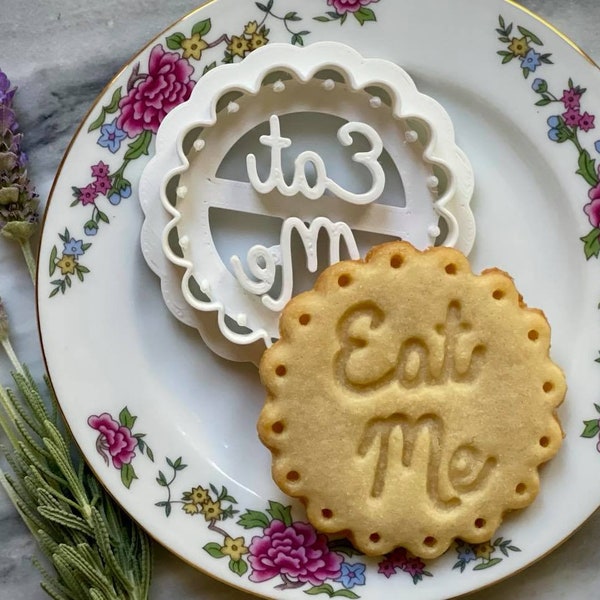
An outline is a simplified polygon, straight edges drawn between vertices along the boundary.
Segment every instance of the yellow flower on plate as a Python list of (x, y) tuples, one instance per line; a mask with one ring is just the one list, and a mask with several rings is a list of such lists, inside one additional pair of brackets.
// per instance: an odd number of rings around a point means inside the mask
[(258, 29), (258, 25), (256, 21), (251, 21), (246, 25), (245, 30), (245, 34), (250, 35), (256, 33)]
[(218, 520), (221, 515), (223, 511), (221, 507), (221, 501), (213, 502), (209, 500), (203, 504), (201, 508), (201, 511), (207, 521)]
[(511, 44), (508, 46), (508, 50), (516, 56), (520, 56), (524, 57), (527, 53), (529, 49), (529, 46), (525, 37), (521, 38), (512, 38)]
[(184, 50), (183, 57), (187, 59), (191, 57), (196, 60), (200, 60), (202, 53), (202, 51), (208, 47), (208, 44), (201, 37), (199, 33), (195, 33), (189, 38), (184, 39), (181, 43), (181, 46)]
[(244, 544), (244, 539), (245, 538), (241, 537), (234, 539), (228, 536), (224, 539), (224, 546), (220, 549), (222, 553), (230, 557), (234, 561), (240, 560), (241, 556), (248, 553), (248, 548)]
[(228, 46), (228, 50), (235, 56), (239, 56), (243, 58), (248, 51), (249, 53), (249, 41), (244, 37), (232, 36), (231, 40)]
[(191, 492), (187, 494), (191, 502), (198, 504), (203, 504), (209, 500), (210, 498), (208, 491), (200, 486), (192, 488)]
[(68, 255), (64, 255), (56, 264), (60, 269), (62, 275), (74, 274), (76, 269), (77, 263), (74, 256)]
[(187, 513), (185, 514), (192, 515), (197, 514), (201, 511), (200, 510), (198, 505), (194, 503), (187, 503), (183, 505), (183, 510)]
[(253, 34), (251, 39), (249, 42), (250, 50), (252, 51), (257, 49), (267, 44), (269, 39), (264, 35), (264, 31), (262, 30), (259, 32)]
[(474, 546), (475, 555), (479, 558), (482, 558), (486, 560), (490, 560), (491, 554), (495, 551), (495, 547), (488, 542), (484, 543), (478, 544)]

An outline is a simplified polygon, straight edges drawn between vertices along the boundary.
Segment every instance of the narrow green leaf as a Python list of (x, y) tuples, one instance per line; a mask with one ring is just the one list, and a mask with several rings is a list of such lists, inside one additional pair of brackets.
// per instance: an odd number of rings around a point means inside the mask
[(55, 247), (54, 245), (51, 251), (49, 262), (49, 276), (51, 277), (54, 273), (57, 267), (56, 266), (56, 262), (58, 253), (56, 245)]
[(499, 21), (500, 27), (504, 29), (505, 27), (505, 22), (502, 16), (500, 14), (499, 16)]
[(132, 465), (130, 464), (124, 464), (121, 469), (121, 480), (124, 486), (129, 489), (134, 479), (138, 478)]
[(594, 402), (594, 406), (597, 412), (600, 413), (600, 405), (595, 403)]
[(264, 11), (262, 12), (267, 12), (270, 10), (264, 4), (257, 2), (255, 4), (259, 10)]
[(122, 88), (120, 87), (115, 90), (112, 96), (111, 101), (108, 106), (105, 107), (105, 112), (109, 114), (115, 113), (118, 109), (122, 94)]
[(146, 453), (149, 459), (153, 462), (154, 462), (154, 456), (152, 451), (150, 447), (146, 445)]
[(261, 512), (252, 510), (248, 510), (241, 515), (237, 522), (238, 525), (240, 525), (246, 529), (260, 528), (263, 529), (267, 528), (271, 522), (267, 515)]
[(152, 139), (152, 131), (146, 130), (141, 134), (128, 146), (128, 150), (125, 154), (124, 159), (130, 161), (136, 160), (138, 158), (143, 155), (148, 155), (150, 143)]
[(498, 564), (504, 560), (501, 558), (496, 558), (489, 561), (479, 565), (475, 566), (473, 570), (476, 571), (487, 569), (492, 567)]
[(211, 542), (206, 544), (203, 548), (211, 557), (216, 558), (221, 558), (225, 556), (221, 550), (220, 544), (213, 542)]
[(584, 430), (581, 435), (581, 437), (586, 438), (593, 438), (597, 436), (600, 431), (600, 426), (597, 418), (593, 420), (584, 421)]
[(543, 98), (541, 99), (534, 104), (537, 106), (545, 106), (551, 103), (551, 100), (546, 98)]
[(511, 61), (514, 57), (514, 55), (510, 54), (509, 54), (503, 57), (502, 64), (506, 64)]
[(350, 590), (346, 589), (341, 589), (336, 591), (331, 594), (331, 597), (340, 597), (349, 598), (354, 600), (359, 598), (361, 597), (354, 592)]
[(60, 290), (60, 287), (55, 287), (51, 292), (49, 295), (49, 298), (51, 298), (58, 294)]
[(325, 16), (318, 16), (313, 18), (315, 19), (313, 20), (324, 23), (325, 22), (329, 22), (333, 19), (331, 19)]
[(517, 28), (521, 34), (525, 37), (529, 38), (532, 42), (538, 45), (543, 45), (543, 42), (537, 36), (527, 29), (521, 26), (518, 26)]
[(86, 267), (82, 265), (79, 264), (77, 267), (77, 270), (85, 274), (90, 273), (90, 270)]
[(104, 212), (100, 211), (98, 211), (98, 219), (108, 224), (110, 223), (110, 221), (108, 217)]
[(192, 29), (192, 35), (199, 34), (201, 37), (209, 33), (212, 27), (211, 19), (210, 18), (199, 22), (194, 25)]
[(314, 595), (325, 594), (332, 598), (334, 591), (333, 587), (329, 584), (320, 584), (322, 585), (312, 587), (304, 591), (308, 595)]
[(510, 545), (509, 547), (508, 545), (508, 549), (514, 552), (521, 552), (521, 549), (515, 546)]
[(99, 116), (92, 122), (88, 128), (88, 132), (91, 132), (99, 128), (104, 124), (106, 116), (105, 110), (101, 109)]

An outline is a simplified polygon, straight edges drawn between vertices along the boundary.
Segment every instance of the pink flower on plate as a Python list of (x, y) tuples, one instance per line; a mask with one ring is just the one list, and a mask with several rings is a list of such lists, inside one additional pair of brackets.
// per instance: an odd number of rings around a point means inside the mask
[(308, 582), (316, 586), (321, 584), (328, 579), (334, 579), (340, 576), (342, 557), (328, 548), (326, 535), (317, 534), (314, 528), (309, 524), (301, 522), (296, 522), (289, 526), (279, 520), (273, 520), (265, 530), (263, 536), (254, 536), (248, 549), (250, 553), (249, 560), (253, 571), (249, 577), (251, 581), (258, 583), (271, 579), (279, 575), (288, 577), (299, 582)]
[(566, 112), (562, 114), (566, 125), (571, 127), (578, 126), (582, 117), (582, 116), (577, 108), (569, 108)]
[(79, 189), (79, 199), (84, 206), (94, 203), (96, 198), (98, 197), (98, 193), (93, 183)]
[(103, 178), (108, 177), (109, 173), (109, 166), (101, 161), (96, 164), (91, 166), (92, 176), (96, 178)]
[(569, 88), (568, 90), (564, 90), (561, 99), (566, 109), (572, 108), (577, 109), (580, 107), (581, 92), (573, 88)]
[(130, 463), (135, 456), (135, 450), (138, 444), (138, 440), (133, 436), (130, 429), (121, 425), (111, 417), (109, 413), (104, 413), (98, 416), (94, 415), (88, 418), (88, 425), (93, 429), (99, 432), (96, 448), (108, 464), (108, 460), (107, 452), (111, 457), (113, 465), (116, 469), (120, 469), (125, 465)]
[(364, 6), (368, 5), (372, 3), (378, 2), (378, 0), (328, 0), (328, 5), (333, 7), (339, 15), (343, 15), (348, 12), (353, 13), (358, 11)]
[(109, 190), (111, 189), (112, 185), (110, 178), (106, 177), (98, 177), (93, 184), (96, 192), (102, 195), (106, 195)]
[(586, 132), (591, 129), (595, 128), (595, 116), (585, 112), (580, 117), (579, 125), (580, 129)]
[(122, 98), (119, 104), (121, 113), (117, 120), (117, 127), (125, 131), (130, 138), (134, 138), (145, 131), (156, 133), (164, 117), (175, 107), (188, 99), (194, 86), (191, 76), (194, 70), (188, 61), (175, 52), (167, 52), (160, 43), (154, 47), (150, 54), (147, 75), (139, 76), (140, 82), (131, 89), (126, 96)]

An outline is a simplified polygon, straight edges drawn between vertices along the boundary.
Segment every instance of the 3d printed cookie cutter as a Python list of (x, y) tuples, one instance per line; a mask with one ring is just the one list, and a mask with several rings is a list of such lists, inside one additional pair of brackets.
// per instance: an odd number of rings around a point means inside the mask
[[(431, 245), (439, 234), (438, 220), (444, 220), (448, 232), (444, 243), (469, 253), (474, 240), (474, 220), (469, 205), (473, 188), (473, 172), (467, 159), (456, 145), (450, 117), (436, 101), (418, 92), (408, 73), (389, 61), (365, 58), (344, 44), (325, 42), (302, 48), (275, 43), (251, 54), (244, 62), (211, 70), (198, 83), (190, 99), (167, 116), (158, 133), (156, 154), (145, 170), (140, 183), (140, 197), (146, 217), (142, 233), (142, 246), (147, 262), (160, 277), (164, 301), (178, 319), (198, 329), (209, 347), (222, 356), (236, 360), (257, 360), (265, 346), (278, 336), (278, 314), (289, 297), (293, 278), (289, 256), (289, 237), (293, 229), (301, 233), (310, 271), (317, 270), (315, 243), (320, 230), (325, 229), (330, 237), (330, 261), (338, 260), (341, 240), (352, 258), (359, 257), (352, 230), (382, 233), (406, 240), (421, 248)], [(343, 143), (352, 143), (351, 131), (366, 136), (372, 147), (369, 155), (356, 153), (354, 159), (366, 163), (372, 175), (373, 188), (363, 195), (350, 192), (328, 179), (324, 162), (316, 153), (304, 153), (297, 158), (294, 181), (288, 186), (275, 163), (267, 180), (260, 180), (252, 155), (247, 156), (248, 183), (220, 179), (216, 174), (222, 161), (243, 135), (268, 120), (271, 127), (270, 143), (284, 147), (293, 143), (281, 134), (279, 117), (299, 112), (329, 114), (347, 121), (339, 134)], [(210, 229), (209, 208), (219, 208), (258, 215), (273, 216), (283, 219), (280, 245), (251, 247), (246, 258), (251, 278), (246, 275), (240, 257), (220, 257)], [(385, 186), (385, 176), (371, 159), (380, 152), (379, 141), (393, 160), (405, 189), (406, 203), (404, 207), (374, 203)], [(280, 267), (284, 284), (278, 299), (269, 295), (276, 268)], [(218, 102), (233, 91), (243, 94), (217, 111)], [(313, 184), (306, 182), (305, 167), (311, 162), (318, 176)], [(343, 84), (326, 75), (329, 71), (341, 76)], [(170, 183), (178, 180), (176, 193), (168, 193)], [(194, 138), (187, 153), (183, 147), (191, 134)], [(438, 194), (440, 172), (447, 181)], [(425, 129), (425, 140), (415, 129)]]

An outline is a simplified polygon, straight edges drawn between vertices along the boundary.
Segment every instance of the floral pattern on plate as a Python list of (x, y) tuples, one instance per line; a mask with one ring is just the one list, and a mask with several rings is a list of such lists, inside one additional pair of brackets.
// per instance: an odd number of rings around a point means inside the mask
[(99, 415), (93, 415), (88, 418), (87, 422), (90, 427), (98, 432), (98, 436), (96, 440), (96, 449), (108, 466), (111, 466), (120, 471), (122, 484), (129, 489), (134, 479), (138, 479), (132, 463), (136, 455), (136, 450), (145, 455), (154, 463), (153, 452), (144, 440), (147, 434), (139, 433), (133, 433), (133, 428), (138, 417), (132, 415), (127, 407), (120, 411), (117, 421), (110, 414), (105, 412)]
[[(51, 281), (53, 287), (50, 297), (65, 293), (72, 287), (74, 274), (82, 283), (91, 270), (80, 262), (92, 244), (83, 240), (97, 235), (102, 227), (110, 225), (111, 221), (107, 211), (110, 206), (116, 207), (132, 195), (132, 185), (126, 174), (130, 165), (141, 157), (149, 155), (151, 144), (164, 117), (174, 108), (189, 98), (198, 78), (217, 66), (217, 60), (198, 65), (208, 50), (223, 48), (223, 57), (220, 62), (224, 64), (242, 60), (250, 53), (269, 43), (270, 27), (279, 25), (290, 35), (290, 44), (303, 46), (311, 31), (299, 26), (303, 18), (297, 11), (278, 13), (276, 0), (269, 0), (265, 3), (255, 2), (258, 18), (247, 22), (241, 32), (214, 34), (212, 19), (205, 19), (194, 23), (188, 32), (176, 31), (152, 47), (146, 66), (137, 61), (132, 68), (126, 85), (116, 88), (108, 103), (101, 108), (97, 117), (88, 127), (88, 134), (96, 136), (96, 144), (106, 152), (106, 158), (91, 166), (91, 178), (86, 183), (72, 186), (74, 199), (70, 205), (82, 212), (82, 228), (74, 236), (58, 234), (65, 246), (54, 245), (49, 260), (49, 274), (51, 278), (59, 270), (60, 277)], [(317, 23), (335, 20), (343, 24), (351, 14), (361, 25), (376, 20), (375, 11), (367, 6), (380, 0), (327, 0), (327, 4), (334, 9), (314, 18)]]

